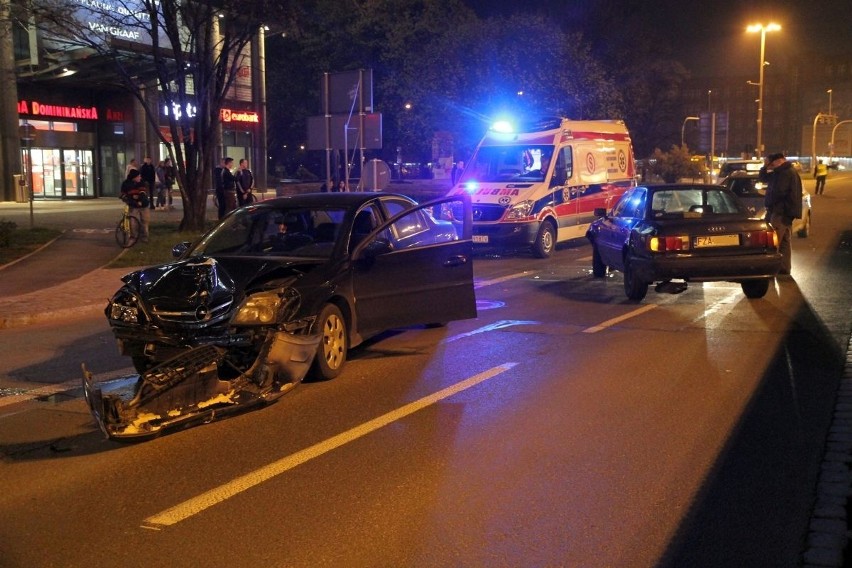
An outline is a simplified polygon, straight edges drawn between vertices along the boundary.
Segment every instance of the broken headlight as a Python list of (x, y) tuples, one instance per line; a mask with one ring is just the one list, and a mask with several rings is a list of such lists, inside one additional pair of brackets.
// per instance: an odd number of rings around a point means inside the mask
[(252, 295), (245, 299), (239, 308), (237, 313), (232, 322), (235, 325), (269, 325), (275, 323), (278, 312), (281, 305), (281, 299), (278, 293), (272, 292), (261, 292)]
[(139, 323), (139, 315), (140, 311), (137, 298), (133, 295), (125, 292), (116, 294), (109, 305), (109, 319), (125, 323)]

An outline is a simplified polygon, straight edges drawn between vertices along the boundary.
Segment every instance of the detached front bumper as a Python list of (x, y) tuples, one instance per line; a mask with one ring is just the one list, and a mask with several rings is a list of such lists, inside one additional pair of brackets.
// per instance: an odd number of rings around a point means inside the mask
[(139, 375), (132, 375), (94, 384), (92, 375), (83, 364), (83, 384), (86, 401), (99, 428), (108, 438), (122, 440), (143, 439), (153, 437), (166, 430), (211, 421), (219, 417), (276, 399), (302, 381), (312, 363), (321, 339), (320, 335), (296, 335), (280, 331), (270, 334), (269, 341), (253, 366), (233, 379), (220, 380), (218, 370), (225, 360), (226, 350), (208, 345), (189, 350)]

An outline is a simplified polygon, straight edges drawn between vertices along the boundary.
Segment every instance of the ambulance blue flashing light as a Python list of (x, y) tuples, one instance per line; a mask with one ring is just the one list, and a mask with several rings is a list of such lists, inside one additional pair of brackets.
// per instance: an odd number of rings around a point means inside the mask
[(479, 184), (476, 180), (472, 180), (465, 183), (464, 188), (468, 193), (473, 193), (479, 188)]
[(512, 123), (507, 120), (498, 120), (493, 123), (490, 129), (498, 133), (509, 134), (515, 132), (515, 129)]

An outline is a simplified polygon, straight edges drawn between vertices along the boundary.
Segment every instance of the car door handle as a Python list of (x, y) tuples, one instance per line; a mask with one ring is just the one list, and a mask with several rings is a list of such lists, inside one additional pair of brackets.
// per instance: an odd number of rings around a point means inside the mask
[(446, 267), (452, 267), (459, 266), (463, 265), (467, 263), (467, 256), (463, 255), (456, 255), (451, 257), (444, 261), (443, 265)]

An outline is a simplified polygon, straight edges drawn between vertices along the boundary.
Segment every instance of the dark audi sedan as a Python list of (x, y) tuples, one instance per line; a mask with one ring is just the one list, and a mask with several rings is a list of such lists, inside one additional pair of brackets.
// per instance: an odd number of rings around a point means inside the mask
[(105, 311), (121, 352), (130, 357), (139, 375), (97, 385), (85, 370), (84, 384), (89, 405), (102, 430), (111, 438), (148, 437), (167, 427), (205, 420), (254, 403), (272, 401), (311, 373), (317, 379), (332, 379), (341, 372), (348, 350), (373, 335), (391, 328), (476, 317), (473, 277), (470, 201), (463, 197), (447, 197), (419, 205), (403, 195), (380, 193), (324, 193), (277, 198), (237, 209), (194, 244), (184, 243), (175, 247), (176, 261), (127, 274)]
[(638, 301), (644, 298), (650, 284), (657, 283), (657, 291), (681, 292), (690, 281), (731, 281), (740, 283), (746, 297), (759, 298), (766, 294), (771, 280), (780, 269), (781, 261), (776, 233), (766, 221), (753, 218), (744, 204), (729, 189), (714, 185), (673, 185), (638, 186), (626, 192), (609, 212), (603, 209), (594, 210), (597, 217), (586, 234), (593, 246), (593, 276), (604, 277), (608, 267), (623, 272), (625, 293), (630, 300)]

